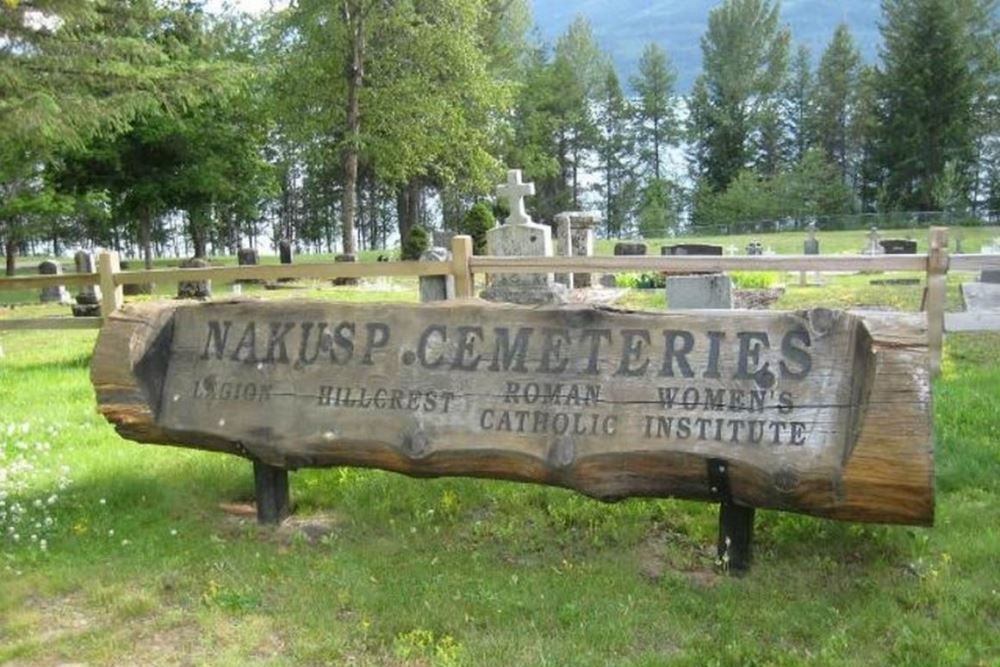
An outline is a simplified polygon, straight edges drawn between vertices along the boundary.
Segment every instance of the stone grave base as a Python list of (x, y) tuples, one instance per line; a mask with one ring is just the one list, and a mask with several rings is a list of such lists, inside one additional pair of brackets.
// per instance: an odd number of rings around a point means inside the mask
[(750, 289), (733, 289), (733, 308), (743, 310), (768, 310), (785, 292), (785, 287), (771, 287), (773, 288)]
[(696, 309), (729, 309), (733, 308), (732, 287), (732, 282), (729, 276), (724, 274), (668, 276), (666, 280), (666, 296), (668, 309), (673, 310)]
[(512, 303), (520, 305), (555, 305), (564, 304), (569, 301), (569, 291), (566, 286), (555, 283), (547, 283), (542, 280), (530, 280), (531, 274), (515, 276), (520, 280), (514, 280), (507, 276), (498, 277), (480, 293), (480, 297), (488, 301)]
[(72, 313), (74, 317), (95, 317), (100, 316), (100, 304), (84, 303), (86, 304), (73, 304), (71, 307)]
[(1000, 311), (1000, 284), (981, 283), (973, 282), (968, 282), (961, 285), (961, 293), (965, 309), (969, 311), (995, 310)]

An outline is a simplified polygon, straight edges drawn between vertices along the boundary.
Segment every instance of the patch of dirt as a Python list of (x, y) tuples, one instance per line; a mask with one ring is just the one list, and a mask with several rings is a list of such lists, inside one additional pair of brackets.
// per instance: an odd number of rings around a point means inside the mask
[(584, 303), (594, 305), (612, 305), (624, 297), (628, 291), (627, 289), (599, 287), (588, 287), (569, 290), (568, 295), (569, 303)]
[(752, 289), (733, 289), (733, 309), (765, 310), (769, 309), (785, 292), (785, 287), (776, 287), (772, 288)]
[(637, 548), (637, 559), (641, 576), (653, 583), (659, 583), (668, 572), (680, 574), (693, 584), (705, 587), (715, 586), (721, 581), (721, 577), (714, 567), (714, 560), (704, 548), (678, 534), (667, 532), (659, 532), (649, 536)]

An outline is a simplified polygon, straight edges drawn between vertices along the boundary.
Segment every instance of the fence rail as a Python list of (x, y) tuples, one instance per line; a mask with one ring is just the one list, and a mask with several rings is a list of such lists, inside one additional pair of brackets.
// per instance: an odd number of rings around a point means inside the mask
[(1000, 331), (1000, 313), (945, 313), (947, 273), (951, 271), (1000, 270), (1000, 256), (976, 254), (948, 256), (948, 228), (936, 227), (929, 231), (929, 250), (928, 254), (876, 256), (819, 255), (769, 256), (681, 256), (517, 257), (472, 256), (472, 238), (458, 235), (452, 241), (452, 260), (448, 262), (407, 261), (368, 263), (325, 263), (120, 271), (117, 252), (100, 253), (97, 273), (50, 275), (0, 279), (0, 291), (46, 288), (60, 285), (76, 287), (98, 285), (102, 287), (101, 317), (77, 318), (64, 317), (0, 319), (0, 330), (41, 329), (76, 329), (99, 328), (106, 317), (123, 304), (122, 285), (164, 282), (218, 280), (276, 280), (284, 278), (334, 279), (341, 278), (448, 276), (454, 277), (456, 298), (472, 297), (475, 274), (600, 272), (605, 271), (713, 272), (730, 270), (753, 271), (843, 271), (924, 272), (926, 276), (925, 306), (932, 373), (939, 372), (944, 332)]

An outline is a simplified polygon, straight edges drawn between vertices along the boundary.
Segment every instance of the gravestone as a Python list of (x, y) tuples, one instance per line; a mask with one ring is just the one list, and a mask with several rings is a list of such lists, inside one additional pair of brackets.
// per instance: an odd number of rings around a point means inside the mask
[[(1000, 284), (1000, 269), (984, 269), (980, 272), (979, 281), (983, 283)], [(995, 255), (1000, 254), (1000, 238), (995, 238), (990, 244), (981, 246), (980, 254)]]
[[(87, 285), (81, 287), (75, 298), (76, 304), (72, 306), (72, 314), (77, 317), (95, 317), (100, 315), (101, 290), (97, 285)], [(92, 253), (80, 249), (74, 256), (74, 262), (77, 273), (96, 273), (96, 262)]]
[[(573, 249), (571, 239), (571, 222), (569, 216), (565, 214), (558, 214), (555, 219), (556, 221), (556, 230), (553, 242), (554, 255), (560, 257), (573, 257)], [(568, 289), (574, 289), (574, 274), (568, 273), (555, 273), (554, 278), (555, 282), (566, 287)]]
[(373, 467), (424, 477), (460, 475), (541, 483), (575, 489), (594, 498), (677, 497), (722, 503), (724, 526), (733, 526), (726, 509), (772, 508), (848, 521), (929, 525), (933, 521), (934, 497), (930, 378), (926, 323), (921, 314), (849, 313), (839, 311), (650, 313), (581, 306), (525, 307), (470, 301), (435, 304), (336, 304), (319, 301), (257, 301), (128, 305), (110, 317), (95, 346), (91, 372), (100, 410), (124, 438), (230, 453), (256, 462), (259, 506), (274, 508), (274, 495), (287, 496), (285, 469), (346, 465)]
[(671, 275), (666, 278), (666, 291), (667, 307), (671, 310), (710, 309), (723, 309), (727, 310), (732, 308), (732, 282), (730, 277), (723, 273), (713, 273), (696, 275)]
[(747, 256), (762, 256), (764, 253), (764, 248), (761, 242), (757, 241), (752, 241), (747, 245), (746, 252)]
[[(455, 298), (454, 276), (449, 275), (441, 276), (420, 276), (419, 281), (419, 290), (421, 303), (447, 300)], [(444, 247), (432, 247), (422, 253), (419, 260), (427, 262), (447, 262), (451, 260), (451, 252)]]
[(636, 242), (617, 242), (614, 247), (613, 252), (614, 256), (645, 256), (648, 251), (646, 243)]
[[(69, 295), (64, 285), (56, 285), (48, 287), (42, 288), (40, 295), (40, 301), (43, 303), (50, 303), (54, 302), (62, 304), (69, 304), (71, 300)], [(39, 264), (38, 271), (40, 275), (63, 275), (62, 267), (58, 262), (47, 260)]]
[(432, 232), (432, 247), (444, 248), (446, 249), (451, 247), (452, 241), (456, 234), (454, 231), (444, 231), (436, 230)]
[(862, 250), (862, 254), (873, 255), (880, 255), (884, 254), (884, 249), (881, 244), (881, 238), (878, 230), (876, 226), (872, 226), (868, 235), (865, 248)]
[(803, 254), (808, 255), (820, 255), (819, 242), (816, 236), (817, 228), (815, 223), (810, 223), (807, 229), (807, 237), (804, 242)]
[[(521, 182), (521, 170), (509, 170), (507, 182), (497, 187), (497, 196), (509, 200), (510, 215), (504, 224), (487, 231), (487, 254), (502, 257), (553, 257), (553, 245), (550, 226), (533, 223), (525, 209), (524, 198), (534, 194), (534, 184)], [(522, 304), (542, 304), (563, 303), (568, 299), (565, 286), (556, 284), (552, 273), (538, 274), (496, 274), (481, 295), (485, 300)]]
[[(292, 244), (288, 239), (283, 239), (278, 243), (279, 259), (281, 265), (291, 265), (293, 262), (293, 249)], [(282, 277), (275, 282), (282, 284), (291, 283), (295, 281), (295, 278), (286, 277)], [(268, 284), (269, 289), (277, 288), (277, 284)]]
[[(122, 285), (123, 296), (135, 296), (152, 294), (154, 290), (154, 285), (150, 283), (135, 284), (131, 283)], [(123, 259), (120, 263), (120, 270), (125, 271), (132, 270), (131, 262)]]
[[(335, 286), (355, 286), (359, 284), (359, 279), (355, 277), (339, 277), (332, 280), (332, 284)], [(334, 263), (353, 263), (357, 261), (355, 254), (337, 254), (334, 259)]]
[[(255, 266), (259, 264), (259, 251), (255, 248), (244, 247), (239, 249), (237, 253), (238, 266)], [(242, 278), (235, 281), (244, 284), (257, 284), (261, 282), (259, 279), (246, 278)]]
[[(210, 280), (203, 280), (199, 281), (178, 281), (177, 297), (183, 299), (209, 299), (212, 295), (212, 286)], [(190, 258), (181, 262), (179, 266), (183, 269), (192, 269), (209, 268), (208, 262), (201, 258)]]
[[(601, 213), (594, 211), (587, 212), (564, 212), (556, 215), (557, 231), (557, 237), (564, 224), (568, 235), (568, 244), (571, 249), (570, 256), (579, 257), (591, 257), (594, 253), (594, 231), (601, 221)], [(576, 287), (590, 287), (592, 283), (591, 273), (573, 273), (572, 285)], [(562, 246), (561, 239), (556, 246)]]
[(661, 246), (661, 256), (723, 256), (723, 247), (718, 245), (708, 244), (678, 244)]
[[(666, 288), (667, 307), (672, 310), (687, 309), (732, 309), (732, 280), (726, 274), (683, 271), (684, 275), (668, 275), (666, 279)], [(678, 244), (661, 247), (661, 254), (667, 256), (723, 256), (723, 246), (707, 244)]]
[(885, 254), (890, 255), (913, 254), (917, 254), (917, 241), (906, 239), (884, 239), (879, 242)]
[[(816, 238), (817, 228), (815, 222), (811, 222), (807, 228), (807, 237), (804, 241), (803, 252), (804, 255), (820, 255), (820, 250), (819, 240)], [(808, 286), (807, 271), (803, 270), (799, 274), (799, 286)], [(815, 280), (814, 285), (820, 285), (822, 281), (820, 273), (817, 270), (814, 274)]]

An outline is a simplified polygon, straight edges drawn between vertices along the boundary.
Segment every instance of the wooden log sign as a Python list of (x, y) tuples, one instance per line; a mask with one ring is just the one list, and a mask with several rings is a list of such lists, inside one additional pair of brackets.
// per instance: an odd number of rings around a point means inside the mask
[(145, 304), (116, 312), (101, 332), (91, 370), (101, 411), (127, 439), (231, 452), (282, 468), (343, 465), (375, 467), (420, 476), (462, 475), (528, 481), (568, 487), (602, 500), (646, 495), (718, 500), (710, 469), (725, 470), (732, 501), (749, 506), (787, 510), (843, 520), (927, 524), (933, 521), (933, 451), (925, 324), (920, 316), (815, 310), (799, 312), (631, 312), (591, 307), (528, 308), (463, 301), (422, 305), (239, 301), (181, 305)]

